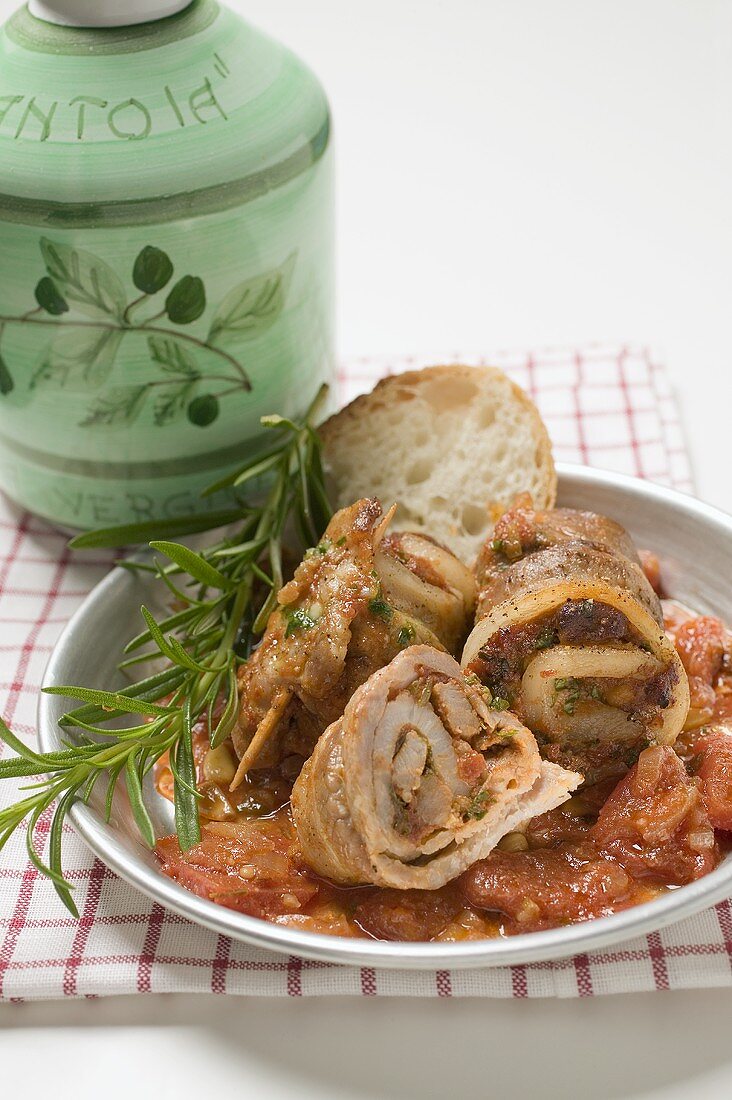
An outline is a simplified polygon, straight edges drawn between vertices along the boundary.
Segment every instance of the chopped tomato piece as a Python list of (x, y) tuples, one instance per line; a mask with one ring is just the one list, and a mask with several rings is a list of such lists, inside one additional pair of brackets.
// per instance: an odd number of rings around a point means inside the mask
[(477, 786), (485, 779), (487, 772), (486, 764), (483, 755), (470, 747), (466, 742), (457, 740), (455, 744), (456, 760), (457, 771), (459, 778), (471, 788)]
[(614, 787), (615, 780), (609, 779), (585, 788), (560, 806), (532, 819), (526, 827), (526, 836), (531, 848), (555, 847), (568, 842), (579, 842), (584, 840), (597, 819), (599, 811)]
[(682, 762), (670, 746), (653, 746), (644, 750), (629, 773), (616, 787), (602, 809), (591, 834), (592, 841), (602, 853), (614, 859), (636, 878), (653, 878), (666, 884), (685, 884), (711, 871), (718, 861), (719, 854), (698, 783), (687, 774)]
[(702, 726), (714, 717), (717, 700), (715, 689), (725, 666), (725, 655), (729, 645), (729, 636), (720, 619), (708, 616), (687, 619), (675, 632), (675, 645), (688, 675), (691, 700), (689, 719), (687, 727)]
[(573, 807), (566, 808), (566, 804), (532, 819), (526, 827), (525, 834), (531, 848), (548, 848), (557, 847), (567, 843), (583, 842), (595, 820), (580, 809), (575, 813)]
[(713, 686), (722, 669), (725, 649), (725, 628), (720, 620), (709, 615), (687, 620), (676, 633), (676, 646), (688, 675), (701, 680), (709, 686)]
[(732, 728), (721, 726), (704, 731), (694, 742), (694, 769), (700, 781), (702, 797), (711, 823), (714, 828), (725, 831), (732, 831)]
[(560, 849), (546, 849), (517, 853), (493, 852), (488, 858), (477, 863), (460, 877), (460, 886), (468, 902), (474, 906), (503, 913), (515, 923), (512, 932), (539, 930), (588, 919), (615, 911), (630, 903), (631, 878), (619, 865), (579, 846), (567, 846)]
[(391, 941), (424, 941), (433, 939), (442, 931), (461, 909), (461, 900), (451, 887), (437, 891), (382, 889), (368, 895), (355, 909), (354, 919), (361, 928), (374, 938)]
[(279, 915), (299, 912), (318, 893), (318, 883), (301, 861), (289, 824), (276, 819), (204, 824), (200, 843), (187, 852), (182, 852), (175, 836), (163, 838), (157, 844), (156, 851), (165, 872), (191, 891), (214, 902), (250, 915), (270, 920)]

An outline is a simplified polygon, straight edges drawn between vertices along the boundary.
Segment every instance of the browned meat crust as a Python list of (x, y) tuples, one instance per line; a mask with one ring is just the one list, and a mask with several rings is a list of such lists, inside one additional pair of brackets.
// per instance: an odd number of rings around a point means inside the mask
[(240, 705), (238, 725), (233, 734), (233, 744), (242, 762), (236, 783), (250, 766), (267, 767), (291, 755), (307, 759), (322, 731), (340, 716), (354, 691), (401, 650), (420, 641), (455, 653), (466, 636), (474, 605), (475, 581), (469, 570), (448, 551), (422, 536), (405, 533), (384, 537), (387, 521), (377, 500), (363, 499), (334, 515), (319, 546), (308, 551), (291, 580), (278, 594), (278, 606), (269, 619), (261, 645), (240, 669), (238, 680)]
[(589, 783), (624, 771), (647, 743), (672, 743), (682, 726), (688, 706), (688, 687), (681, 663), (664, 631), (661, 602), (642, 569), (629, 536), (620, 525), (603, 516), (563, 509), (552, 512), (534, 512), (525, 499), (497, 522), (494, 537), (481, 550), (476, 567), (479, 590), (475, 628), (467, 642), (463, 662), (535, 732), (545, 758), (584, 772)]

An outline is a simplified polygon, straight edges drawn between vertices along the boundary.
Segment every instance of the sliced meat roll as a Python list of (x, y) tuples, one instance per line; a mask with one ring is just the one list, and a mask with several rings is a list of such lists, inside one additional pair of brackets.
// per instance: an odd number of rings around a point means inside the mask
[(491, 542), (483, 548), (476, 567), (479, 590), (476, 626), (467, 640), (462, 661), (497, 698), (505, 700), (534, 731), (544, 757), (584, 772), (587, 782), (623, 773), (648, 743), (672, 744), (684, 723), (689, 703), (687, 679), (677, 653), (665, 633), (660, 602), (644, 574), (629, 535), (615, 521), (590, 513), (562, 510), (538, 513), (523, 505), (500, 519)]
[(334, 515), (320, 544), (307, 553), (292, 579), (278, 594), (278, 607), (270, 616), (261, 645), (240, 669), (238, 680), (240, 704), (238, 724), (231, 737), (241, 762), (233, 786), (237, 786), (250, 768), (269, 766), (289, 757), (307, 758), (323, 730), (341, 714), (353, 691), (401, 650), (415, 643), (425, 643), (457, 653), (469, 630), (475, 603), (475, 576), (451, 552), (422, 535), (406, 533), (385, 535), (389, 520), (376, 500), (364, 499)]
[(512, 715), (491, 710), (480, 687), (465, 679), (455, 659), (424, 644), (401, 652), (387, 667), (375, 673), (354, 695), (341, 718), (326, 729), (291, 792), (293, 818), (305, 859), (316, 872), (338, 884), (372, 884), (407, 889), (436, 889), (455, 878), (474, 862), (488, 854), (504, 834), (566, 800), (583, 777), (541, 760), (534, 736)]

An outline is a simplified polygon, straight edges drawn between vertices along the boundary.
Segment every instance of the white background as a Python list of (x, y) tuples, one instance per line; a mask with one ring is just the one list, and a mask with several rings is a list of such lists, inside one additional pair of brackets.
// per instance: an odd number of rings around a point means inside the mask
[[(730, 438), (732, 245), (732, 4), (728, 0), (453, 0), (236, 0), (239, 10), (309, 60), (326, 85), (334, 109), (339, 170), (340, 342), (344, 354), (477, 351), (606, 340), (648, 342), (662, 352), (681, 399), (701, 497), (732, 510)], [(732, 1091), (731, 992), (713, 991), (562, 1002), (273, 1001), (177, 997), (0, 1008), (0, 1080), (6, 1094), (65, 1097), (156, 1097), (243, 1095), (252, 1098), (518, 1098), (723, 1097)], [(0, 15), (15, 5), (0, 0)]]

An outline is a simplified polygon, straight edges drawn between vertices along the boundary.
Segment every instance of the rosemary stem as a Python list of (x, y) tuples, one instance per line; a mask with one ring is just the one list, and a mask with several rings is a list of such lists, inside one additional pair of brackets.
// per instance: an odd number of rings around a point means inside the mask
[[(321, 386), (300, 423), (279, 416), (263, 417), (263, 427), (275, 430), (275, 443), (267, 455), (268, 488), (261, 503), (237, 505), (239, 511), (225, 517), (238, 522), (237, 531), (198, 553), (187, 546), (165, 540), (166, 525), (155, 532), (151, 548), (169, 558), (170, 565), (135, 562), (135, 567), (148, 570), (156, 582), (166, 585), (173, 604), (159, 622), (143, 607), (146, 629), (129, 643), (125, 652), (144, 651), (121, 664), (162, 655), (168, 663), (164, 672), (149, 676), (119, 693), (69, 686), (64, 689), (84, 703), (58, 720), (62, 730), (76, 729), (82, 738), (78, 746), (47, 754), (32, 752), (0, 721), (0, 733), (22, 759), (5, 767), (5, 776), (46, 776), (18, 801), (0, 812), (0, 849), (26, 818), (29, 859), (51, 880), (65, 905), (77, 915), (61, 865), (61, 825), (75, 798), (89, 799), (101, 774), (108, 776), (105, 809), (110, 814), (118, 779), (126, 784), (130, 805), (141, 836), (151, 845), (155, 840), (152, 822), (145, 806), (142, 780), (167, 751), (173, 776), (176, 828), (181, 848), (188, 850), (200, 840), (199, 799), (192, 735), (193, 724), (206, 721), (212, 744), (219, 745), (231, 734), (238, 707), (236, 675), (240, 654), (249, 652), (277, 604), (277, 594), (283, 582), (283, 543), (291, 518), (304, 546), (317, 543), (330, 515), (314, 423), (326, 392)], [(21, 323), (159, 333), (203, 347), (231, 363), (244, 382), (243, 368), (227, 353), (195, 337), (146, 322), (137, 326), (90, 321), (72, 322), (28, 316)], [(43, 866), (32, 843), (42, 814), (57, 800), (50, 832), (48, 866)], [(151, 719), (116, 731), (105, 726), (108, 721), (124, 714), (140, 714), (139, 703), (166, 703), (165, 709), (148, 708)], [(251, 481), (262, 474), (262, 457), (252, 459), (223, 484)], [(130, 527), (101, 531), (108, 545), (123, 545), (130, 542)], [(226, 699), (220, 718), (214, 723), (215, 704), (220, 695)], [(139, 537), (149, 539), (154, 529), (147, 523)], [(0, 316), (0, 335), (4, 324), (22, 320)]]

